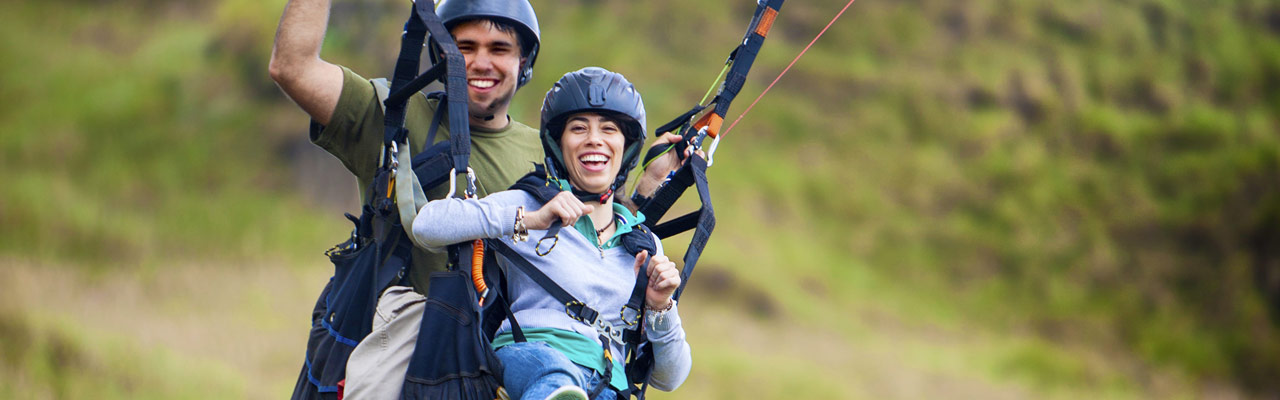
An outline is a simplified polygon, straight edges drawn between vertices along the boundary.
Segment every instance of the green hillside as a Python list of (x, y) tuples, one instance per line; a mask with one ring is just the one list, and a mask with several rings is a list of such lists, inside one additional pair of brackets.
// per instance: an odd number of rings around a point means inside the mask
[[(1084, 0), (1068, 3), (1025, 1), (860, 0), (725, 138), (710, 173), (719, 223), (682, 307), (695, 357), (694, 375), (681, 390), (654, 398), (1131, 398), (1280, 396), (1280, 185), (1280, 5), (1265, 1)], [(267, 78), (267, 58), (284, 1), (227, 0), (189, 5), (127, 0), (66, 4), (20, 1), (0, 5), (0, 99), (0, 272), (0, 375), (0, 398), (284, 397), (297, 377), (310, 305), (330, 271), (321, 253), (348, 233), (340, 212), (353, 210), (352, 178), (331, 173), (335, 165), (306, 145), (306, 117)], [(698, 101), (743, 32), (754, 1), (536, 1), (544, 42), (533, 81), (516, 97), (514, 117), (536, 122), (542, 93), (563, 73), (590, 64), (626, 74), (644, 95), (653, 127)], [(323, 57), (371, 77), (390, 73), (407, 2), (336, 0)], [(729, 120), (739, 114), (846, 2), (792, 0), (785, 5)], [(667, 248), (683, 247), (683, 236), (667, 241)]]

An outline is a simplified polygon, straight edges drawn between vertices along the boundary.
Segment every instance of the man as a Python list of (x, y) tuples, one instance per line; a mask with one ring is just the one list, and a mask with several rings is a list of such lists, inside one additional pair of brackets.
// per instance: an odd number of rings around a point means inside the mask
[[(436, 9), (465, 58), (471, 133), (471, 166), (477, 174), (477, 194), (481, 197), (507, 188), (544, 158), (538, 131), (512, 119), (507, 114), (513, 94), (529, 80), (541, 41), (535, 13), (527, 0), (445, 0)], [(373, 84), (357, 73), (319, 58), (330, 9), (330, 0), (289, 0), (280, 22), (270, 63), (270, 76), (293, 101), (313, 118), (310, 140), (336, 157), (356, 177), (362, 197), (366, 196), (377, 166), (383, 133), (383, 116)], [(347, 369), (346, 394), (355, 398), (396, 398), (413, 352), (430, 273), (445, 269), (446, 256), (414, 247), (408, 278), (414, 288), (392, 287), (380, 297), (372, 334), (352, 353)], [(405, 126), (408, 130), (411, 156), (425, 149), (428, 129), (438, 102), (418, 93), (407, 102)], [(667, 173), (680, 165), (674, 153), (657, 159), (641, 178), (637, 191), (650, 196)], [(448, 187), (425, 188), (431, 199), (443, 197)], [(310, 384), (305, 366), (294, 393)], [(448, 139), (447, 126), (440, 126), (437, 141)], [(675, 134), (658, 139), (663, 145), (680, 139)]]

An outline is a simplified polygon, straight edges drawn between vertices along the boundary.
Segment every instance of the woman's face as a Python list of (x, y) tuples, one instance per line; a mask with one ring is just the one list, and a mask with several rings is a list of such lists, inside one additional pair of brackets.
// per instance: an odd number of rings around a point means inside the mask
[(574, 187), (592, 193), (602, 193), (609, 189), (621, 167), (625, 142), (625, 138), (620, 125), (613, 120), (592, 112), (576, 113), (568, 118), (561, 136), (560, 145), (570, 182)]

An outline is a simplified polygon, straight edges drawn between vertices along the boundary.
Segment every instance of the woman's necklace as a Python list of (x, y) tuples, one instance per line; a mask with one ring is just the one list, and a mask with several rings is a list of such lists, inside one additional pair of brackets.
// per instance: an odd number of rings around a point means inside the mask
[(612, 227), (616, 219), (616, 217), (611, 217), (609, 223), (605, 226), (599, 229), (595, 230), (598, 238), (602, 236), (603, 232)]
[(616, 216), (611, 216), (609, 223), (604, 227), (595, 231), (597, 234), (597, 246), (599, 254), (602, 259), (604, 258), (603, 251), (603, 246), (605, 242), (602, 236), (604, 231), (610, 228), (614, 223), (617, 218)]

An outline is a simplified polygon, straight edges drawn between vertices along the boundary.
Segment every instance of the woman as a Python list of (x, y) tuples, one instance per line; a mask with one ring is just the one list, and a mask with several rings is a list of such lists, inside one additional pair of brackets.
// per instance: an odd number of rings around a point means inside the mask
[[(512, 249), (575, 298), (596, 311), (605, 324), (619, 331), (627, 326), (625, 308), (642, 267), (649, 281), (644, 290), (644, 331), (654, 356), (654, 369), (647, 383), (661, 390), (672, 391), (684, 381), (691, 367), (691, 355), (672, 295), (682, 281), (674, 263), (662, 254), (659, 240), (640, 227), (645, 218), (614, 202), (614, 194), (622, 189), (629, 172), (636, 166), (644, 139), (645, 115), (641, 96), (622, 75), (591, 66), (565, 75), (548, 91), (542, 110), (542, 140), (548, 161), (544, 175), (531, 177), (563, 190), (544, 204), (527, 191), (509, 190), (478, 199), (441, 199), (424, 205), (413, 225), (414, 234), (424, 243), (437, 247), (482, 238), (513, 238)], [(608, 332), (572, 316), (562, 302), (508, 260), (500, 258), (499, 264), (507, 273), (511, 310), (527, 341), (518, 343), (505, 321), (493, 343), (504, 366), (504, 388), (513, 399), (586, 399), (588, 390), (599, 391), (601, 399), (614, 398), (628, 384), (621, 362), (626, 353), (623, 344), (609, 338)], [(565, 227), (553, 242), (523, 241), (530, 236), (541, 238), (557, 221)], [(623, 243), (634, 243), (636, 238), (652, 244), (653, 256), (647, 251), (632, 252)]]

